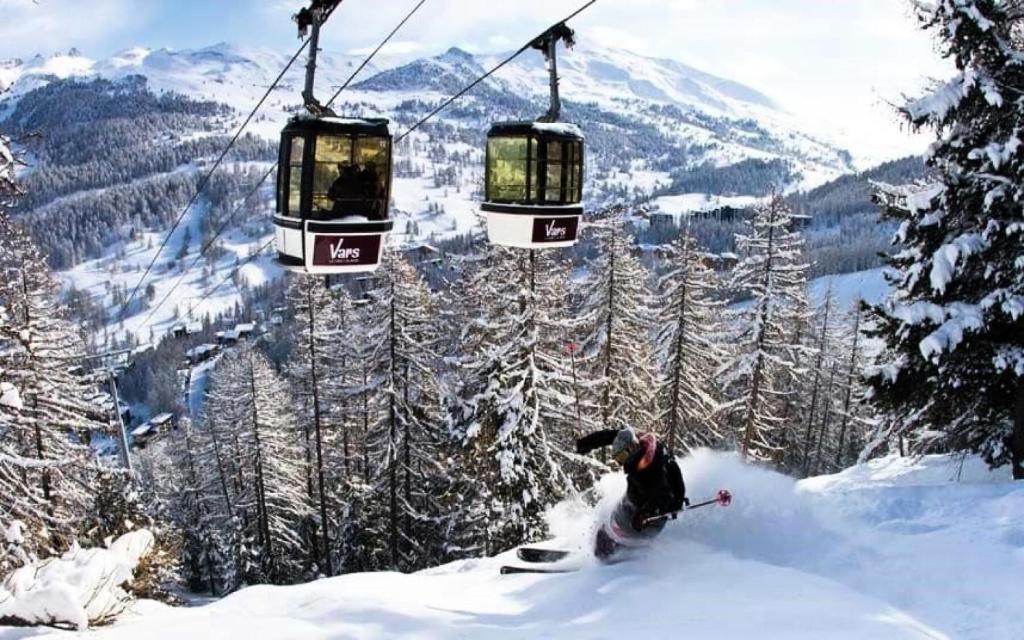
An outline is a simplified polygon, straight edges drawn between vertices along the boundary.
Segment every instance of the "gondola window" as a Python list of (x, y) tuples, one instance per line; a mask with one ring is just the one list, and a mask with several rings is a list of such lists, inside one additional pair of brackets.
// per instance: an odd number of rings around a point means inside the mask
[(528, 138), (523, 137), (515, 138), (494, 138), (489, 141), (488, 193), (491, 200), (510, 202), (523, 201), (527, 199), (527, 182)]
[(297, 217), (301, 215), (302, 177), (304, 146), (305, 139), (301, 137), (296, 137), (291, 139), (291, 147), (289, 159), (288, 173), (288, 211)]
[(313, 184), (313, 217), (319, 217), (334, 211), (343, 200), (351, 200), (355, 195), (356, 169), (351, 162), (351, 141), (348, 137), (320, 135), (317, 139), (315, 153)]

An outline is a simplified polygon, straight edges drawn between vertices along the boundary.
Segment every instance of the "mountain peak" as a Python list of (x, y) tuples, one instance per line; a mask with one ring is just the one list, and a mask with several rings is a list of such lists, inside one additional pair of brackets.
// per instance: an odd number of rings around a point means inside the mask
[(440, 57), (445, 58), (450, 58), (461, 59), (467, 61), (475, 61), (474, 55), (467, 51), (456, 46), (452, 46)]

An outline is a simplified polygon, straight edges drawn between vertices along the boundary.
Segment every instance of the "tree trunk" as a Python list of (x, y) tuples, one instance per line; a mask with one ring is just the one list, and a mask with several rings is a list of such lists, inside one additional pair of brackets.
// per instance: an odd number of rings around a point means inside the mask
[(807, 419), (802, 465), (805, 478), (809, 475), (810, 465), (810, 452), (813, 420), (816, 413), (820, 389), (821, 375), (821, 369), (828, 347), (828, 326), (831, 309), (831, 299), (832, 291), (830, 287), (826, 295), (825, 307), (821, 330), (817, 346), (818, 351), (815, 363), (815, 371), (812, 396)]
[(394, 289), (392, 284), (390, 314), (390, 359), (389, 366), (390, 378), (389, 401), (389, 439), (388, 454), (390, 535), (390, 552), (392, 569), (397, 571), (399, 558), (398, 547), (398, 512), (397, 443), (397, 415), (395, 382), (396, 378), (395, 348), (396, 332)]
[[(35, 452), (36, 458), (41, 461), (45, 460), (43, 439), (40, 425), (41, 421), (39, 407), (39, 394), (42, 389), (39, 379), (38, 370), (35, 370), (33, 378), (34, 390), (32, 396), (32, 418)], [(27, 281), (26, 265), (22, 260), (21, 273), (22, 297), (24, 301), (24, 319), (25, 327), (30, 327), (32, 324), (30, 297)], [(50, 471), (44, 466), (40, 473), (42, 495), (47, 505), (48, 514), (54, 516), (54, 507), (51, 494)]]
[[(604, 361), (604, 383), (605, 387), (603, 396), (602, 421), (605, 429), (610, 429), (609, 425), (611, 397), (611, 372), (614, 332), (613, 331), (615, 307), (615, 260), (616, 252), (614, 228), (611, 232), (613, 236), (610, 246), (608, 270), (609, 270), (608, 291), (608, 315), (606, 323), (606, 344)], [(606, 462), (605, 449), (601, 448), (601, 454), (602, 462)]]
[(823, 443), (828, 432), (829, 424), (832, 408), (832, 401), (831, 394), (837, 368), (837, 364), (833, 363), (828, 383), (825, 394), (825, 407), (820, 428), (818, 434), (817, 445), (813, 467), (815, 476), (819, 473), (822, 459)]
[[(676, 438), (677, 426), (680, 421), (680, 389), (682, 382), (682, 376), (683, 346), (685, 342), (685, 334), (687, 330), (688, 274), (689, 267), (685, 266), (686, 272), (679, 292), (678, 321), (677, 334), (672, 355), (673, 377), (671, 388), (672, 396), (670, 400), (669, 423), (667, 438), (668, 445), (671, 450), (676, 451)], [(689, 265), (690, 256), (686, 253), (682, 259), (684, 265)]]
[(317, 356), (315, 335), (316, 331), (313, 295), (313, 285), (309, 284), (307, 288), (308, 333), (308, 344), (310, 360), (310, 379), (312, 394), (317, 470), (319, 509), (320, 513), (324, 563), (328, 577), (334, 575), (333, 566), (330, 549), (330, 542), (325, 484), (325, 476), (323, 458), (323, 445), (317, 364)]
[[(341, 429), (343, 444), (344, 466), (346, 480), (351, 480), (350, 442), (349, 429), (351, 422), (349, 411), (349, 399), (347, 395), (343, 395), (341, 402)], [(344, 314), (344, 306), (341, 306), (339, 316), (339, 323), (342, 330), (342, 335), (349, 336), (348, 331), (347, 320)], [(348, 363), (347, 350), (342, 354), (341, 365), (341, 372), (348, 372)], [(343, 373), (341, 379), (341, 384), (342, 388), (347, 387), (349, 378), (345, 377), (345, 373)]]
[(410, 429), (410, 423), (413, 419), (409, 393), (410, 374), (408, 358), (404, 363), (403, 398), (403, 410), (407, 414), (403, 423), (403, 453), (404, 479), (403, 492), (406, 508), (403, 520), (404, 534), (407, 539), (412, 539), (412, 522), (409, 510), (412, 506), (411, 483), (412, 464), (411, 457), (411, 444), (412, 437)]
[(744, 429), (740, 452), (741, 456), (741, 461), (747, 462), (750, 448), (756, 429), (756, 420), (760, 393), (762, 362), (762, 358), (758, 357), (752, 374), (751, 389), (747, 409), (746, 424)]
[(221, 488), (229, 518), (234, 518), (234, 512), (225, 469), (219, 440), (217, 436), (217, 429), (214, 422), (209, 422), (209, 431), (213, 448)]
[[(769, 312), (763, 299), (758, 311), (760, 322), (758, 328), (758, 334), (755, 341), (755, 348), (758, 355), (751, 376), (751, 387), (747, 410), (746, 423), (741, 444), (741, 460), (747, 463), (750, 447), (757, 429), (757, 416), (760, 400), (764, 361), (763, 353), (766, 336), (766, 329)], [(763, 285), (766, 297), (769, 289), (769, 285), (774, 268), (773, 262), (774, 254), (774, 238), (775, 204), (773, 201), (767, 243), (766, 258), (763, 273)]]
[(262, 446), (259, 434), (259, 409), (257, 403), (257, 391), (255, 385), (255, 377), (254, 364), (250, 353), (249, 359), (250, 389), (252, 396), (251, 414), (254, 442), (254, 453), (253, 460), (255, 475), (255, 486), (257, 505), (257, 526), (260, 533), (262, 548), (261, 561), (265, 569), (269, 568), (273, 553), (269, 525), (269, 517), (266, 496), (266, 486), (263, 473), (263, 455)]
[(1024, 480), (1024, 384), (1021, 384), (1018, 389), (1015, 406), (1014, 425), (1009, 441), (1011, 457), (1013, 477), (1016, 480)]
[(847, 429), (850, 419), (850, 412), (853, 388), (857, 374), (858, 351), (860, 335), (861, 312), (859, 308), (856, 313), (851, 351), (844, 398), (842, 419), (835, 461), (837, 469), (842, 469), (844, 448)]
[(368, 369), (364, 360), (362, 371), (363, 371), (363, 390), (362, 394), (363, 406), (363, 419), (361, 439), (362, 459), (361, 463), (363, 479), (365, 483), (369, 484), (370, 482), (368, 443), (369, 425), (369, 393), (365, 390), (368, 385)]
[(304, 450), (306, 486), (307, 494), (310, 504), (314, 503), (315, 497), (313, 478), (312, 444), (308, 422), (302, 427)]

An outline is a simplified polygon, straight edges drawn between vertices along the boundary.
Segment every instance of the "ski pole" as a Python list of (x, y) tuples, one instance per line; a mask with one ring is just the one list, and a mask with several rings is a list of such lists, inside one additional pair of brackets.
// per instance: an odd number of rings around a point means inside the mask
[(724, 507), (731, 505), (732, 495), (726, 488), (718, 491), (714, 498), (695, 504), (689, 505), (680, 510), (647, 518), (643, 520), (643, 524), (646, 525), (666, 519), (675, 519), (679, 513), (715, 504)]

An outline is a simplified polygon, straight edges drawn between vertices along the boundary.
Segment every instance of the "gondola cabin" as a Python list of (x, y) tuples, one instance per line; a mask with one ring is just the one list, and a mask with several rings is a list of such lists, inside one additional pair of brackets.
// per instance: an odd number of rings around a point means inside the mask
[(275, 224), (275, 237), (279, 263), (292, 270), (323, 274), (370, 272), (378, 266), (387, 235), (394, 225), (389, 217), (389, 208), (392, 165), (392, 140), (387, 120), (300, 116), (292, 119), (281, 134)]
[(480, 208), (486, 213), (489, 240), (493, 243), (506, 246), (533, 249), (571, 246), (576, 243), (582, 214), (582, 195), (584, 138), (577, 125), (561, 123), (513, 122), (495, 124), (488, 133), (486, 155), (485, 200)]

